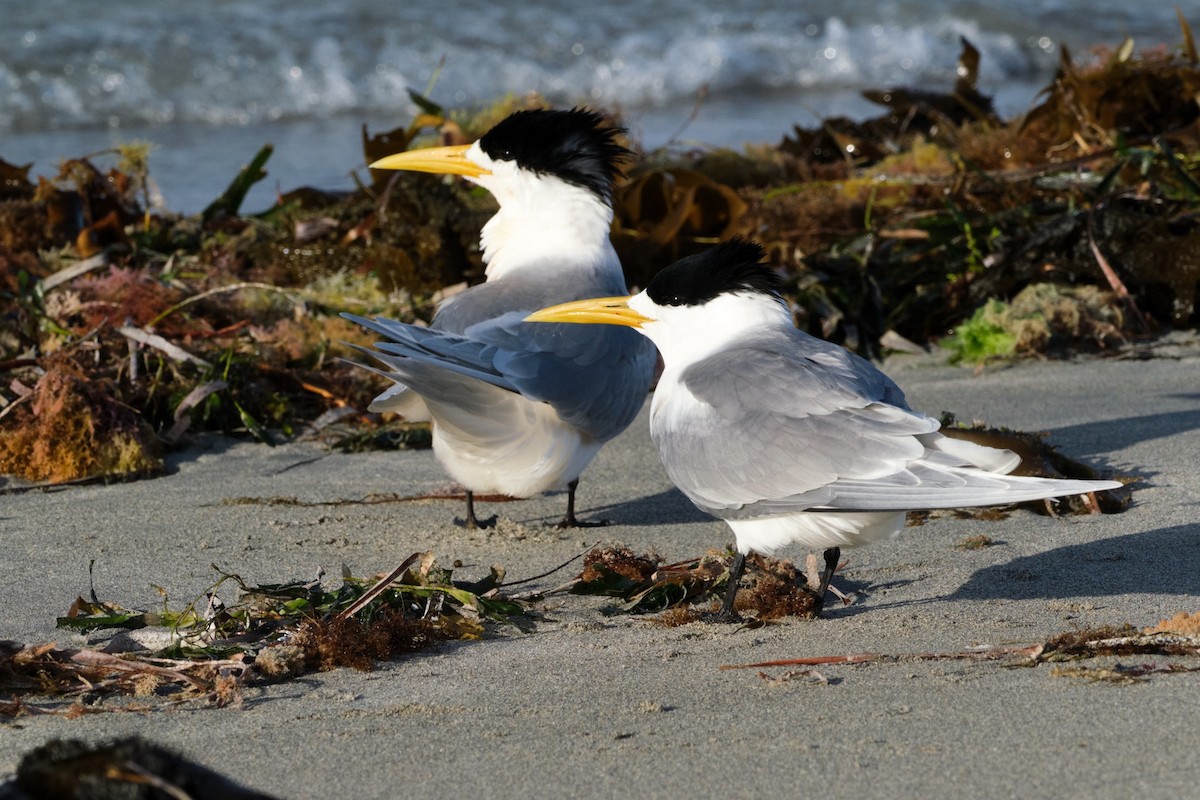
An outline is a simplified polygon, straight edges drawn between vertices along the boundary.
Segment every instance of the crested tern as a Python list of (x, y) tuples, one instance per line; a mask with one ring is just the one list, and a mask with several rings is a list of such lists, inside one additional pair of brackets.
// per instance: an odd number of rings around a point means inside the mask
[(591, 110), (521, 110), (500, 121), (474, 144), (413, 150), (382, 158), (371, 167), (459, 175), (491, 192), (500, 208), (481, 229), (481, 244), (486, 280), (446, 300), (427, 329), (390, 320), (342, 314), (385, 338), (372, 349), (358, 348), (383, 364), (377, 371), (397, 382), (370, 405), (372, 411), (396, 411), (411, 420), (432, 420), (434, 456), (466, 490), (468, 527), (481, 526), (474, 509), (475, 493), (498, 493), (521, 498), (565, 487), (569, 495), (562, 527), (592, 524), (575, 518), (575, 494), (580, 475), (603, 445), (627, 427), (645, 403), (657, 358), (653, 345), (632, 331), (613, 329), (601, 335), (569, 325), (544, 326), (523, 323), (524, 316), (546, 305), (627, 291), (621, 264), (610, 240), (613, 185), (629, 152), (617, 142), (622, 131)]
[(1009, 476), (1020, 460), (1015, 453), (945, 436), (936, 420), (910, 408), (897, 384), (869, 362), (843, 348), (797, 330), (779, 293), (778, 275), (763, 263), (763, 251), (757, 243), (735, 239), (665, 267), (638, 295), (578, 301), (547, 308), (526, 318), (531, 321), (631, 326), (657, 344), (665, 365), (651, 404), (650, 432), (669, 477), (699, 509), (726, 521), (734, 533), (737, 551), (720, 617), (731, 620), (738, 581), (748, 552), (770, 554), (791, 543), (824, 550), (825, 562), (817, 597), (822, 601), (843, 547), (860, 545), (899, 533), (909, 510), (995, 505), (1119, 488), (1121, 483)]

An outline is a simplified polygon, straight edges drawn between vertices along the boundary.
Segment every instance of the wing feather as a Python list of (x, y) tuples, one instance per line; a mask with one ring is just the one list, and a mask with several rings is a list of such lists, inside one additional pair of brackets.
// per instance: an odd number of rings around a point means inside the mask
[(387, 375), (422, 395), (437, 393), (427, 399), (450, 404), (472, 385), (432, 378), (432, 373), (440, 370), (522, 395), (532, 401), (550, 403), (559, 417), (600, 442), (611, 438), (628, 426), (643, 405), (653, 376), (655, 353), (653, 345), (634, 331), (615, 327), (522, 322), (529, 312), (559, 302), (621, 291), (603, 282), (594, 285), (586, 281), (563, 282), (550, 279), (536, 283), (508, 280), (482, 284), (455, 297), (436, 315), (433, 326), (426, 328), (382, 318), (368, 319), (348, 314), (342, 315), (385, 337), (370, 354), (388, 366)]
[(790, 513), (814, 508), (853, 511), (885, 511), (998, 504), (1118, 487), (1114, 482), (1070, 481), (1006, 476), (1020, 460), (1010, 451), (960, 443), (938, 434), (939, 422), (909, 408), (898, 385), (873, 366), (843, 349), (794, 331), (795, 336), (772, 330), (685, 368), (678, 376), (665, 375), (656, 397), (651, 428), (670, 476), (699, 507), (718, 516), (731, 519)]

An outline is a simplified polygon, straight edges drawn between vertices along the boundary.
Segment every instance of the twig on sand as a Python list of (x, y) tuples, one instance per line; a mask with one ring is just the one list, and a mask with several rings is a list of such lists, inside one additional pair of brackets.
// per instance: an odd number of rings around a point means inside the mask
[(1044, 647), (1044, 645), (1021, 647), (993, 647), (947, 652), (928, 652), (907, 654), (859, 653), (786, 659), (754, 663), (730, 665), (720, 665), (719, 670), (725, 670), (793, 666), (810, 666), (831, 664), (884, 663), (898, 662), (909, 660), (980, 660), (995, 659), (1014, 655), (1036, 657)]
[(722, 665), (718, 668), (723, 670), (834, 664), (895, 663), (911, 661), (962, 660), (992, 660), (1014, 656), (1025, 658), (1030, 665), (1046, 661), (1056, 661), (1110, 654), (1118, 655), (1160, 653), (1171, 655), (1200, 655), (1200, 634), (1152, 631), (1139, 632), (1128, 627), (1129, 635), (1102, 635), (1114, 629), (1060, 635), (1041, 644), (1025, 646), (980, 646), (959, 651), (892, 654), (866, 652), (837, 655), (806, 657), (744, 664)]

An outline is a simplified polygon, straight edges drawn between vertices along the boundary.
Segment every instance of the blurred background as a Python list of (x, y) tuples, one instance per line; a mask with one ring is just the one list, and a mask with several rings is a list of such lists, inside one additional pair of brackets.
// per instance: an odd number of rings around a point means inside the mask
[[(1131, 36), (1139, 48), (1176, 44), (1181, 39), (1175, 4), (1118, 0), (853, 0), (717, 2), (713, 0), (658, 0), (654, 4), (568, 0), (554, 4), (533, 3), (344, 0), (340, 3), (110, 0), (99, 6), (66, 0), (0, 1), (0, 157), (14, 164), (35, 163), (33, 174), (53, 175), (59, 158), (81, 156), (133, 139), (151, 141), (150, 170), (166, 209), (195, 214), (212, 200), (265, 142), (276, 145), (266, 179), (254, 186), (245, 204), (248, 212), (269, 207), (278, 191), (308, 185), (329, 189), (353, 188), (352, 171), (362, 168), (361, 125), (378, 132), (408, 123), (416, 112), (407, 90), (425, 94), (448, 109), (481, 107), (505, 95), (536, 91), (557, 104), (587, 103), (621, 112), (641, 146), (776, 143), (796, 125), (811, 126), (832, 115), (861, 119), (880, 111), (859, 94), (864, 89), (904, 86), (944, 91), (951, 87), (963, 36), (981, 52), (979, 89), (994, 96), (998, 113), (1008, 119), (1028, 109), (1055, 71), (1063, 45), (1082, 63), (1097, 45), (1114, 49)], [(1192, 0), (1179, 8), (1195, 21), (1200, 4)]]

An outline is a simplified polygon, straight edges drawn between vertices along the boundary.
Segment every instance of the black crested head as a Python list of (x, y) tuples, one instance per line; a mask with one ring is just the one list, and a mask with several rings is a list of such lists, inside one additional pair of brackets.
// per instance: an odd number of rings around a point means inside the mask
[(590, 190), (610, 204), (614, 181), (621, 175), (619, 162), (632, 154), (615, 140), (625, 129), (608, 125), (601, 114), (577, 107), (570, 110), (531, 110), (519, 111), (509, 116), (490, 129), (479, 141), (481, 148), (491, 159), (513, 161), (520, 167), (539, 173), (553, 175), (571, 184)]
[(764, 252), (759, 243), (735, 237), (706, 251), (680, 259), (656, 274), (648, 284), (646, 291), (651, 300), (659, 306), (701, 305), (722, 294), (734, 292), (749, 292), (778, 296), (780, 281), (776, 272), (763, 262)]

